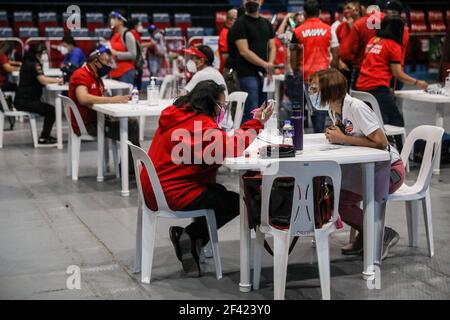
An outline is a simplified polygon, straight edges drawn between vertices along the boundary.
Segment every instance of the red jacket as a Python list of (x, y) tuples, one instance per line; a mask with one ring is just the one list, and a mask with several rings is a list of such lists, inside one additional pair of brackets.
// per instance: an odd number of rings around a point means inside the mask
[[(184, 108), (179, 108), (175, 106), (170, 106), (161, 113), (158, 127), (149, 150), (148, 154), (152, 161), (158, 176), (169, 207), (173, 210), (181, 210), (191, 203), (206, 190), (206, 185), (215, 183), (217, 171), (221, 164), (208, 162), (208, 154), (212, 154), (216, 158), (240, 156), (247, 146), (252, 142), (263, 126), (259, 120), (251, 120), (243, 124), (240, 129), (236, 130), (234, 136), (229, 136), (222, 130), (218, 126), (214, 119), (206, 115), (188, 111)], [(151, 185), (146, 171), (142, 171), (141, 176), (142, 185), (147, 206), (153, 210), (158, 210)], [(210, 139), (204, 137), (209, 134)], [(224, 155), (220, 150), (225, 150)], [(236, 147), (232, 148), (234, 142)]]
[[(367, 15), (357, 20), (353, 25), (351, 29), (350, 34), (346, 35), (342, 42), (340, 42), (340, 57), (342, 61), (347, 62), (352, 61), (355, 69), (360, 69), (365, 56), (366, 46), (371, 39), (376, 36), (376, 28), (369, 29), (367, 21), (369, 18), (373, 19), (372, 15)], [(403, 53), (402, 65), (403, 65), (409, 40), (409, 28), (405, 25), (403, 37), (402, 53)], [(381, 21), (386, 16), (382, 11), (380, 14)]]

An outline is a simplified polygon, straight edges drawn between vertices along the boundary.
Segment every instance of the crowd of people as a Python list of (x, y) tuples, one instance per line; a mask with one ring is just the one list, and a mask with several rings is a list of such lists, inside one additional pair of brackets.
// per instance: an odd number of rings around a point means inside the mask
[[(287, 14), (284, 18), (268, 21), (259, 14), (264, 0), (243, 0), (243, 7), (228, 11), (225, 25), (219, 36), (220, 68), (214, 68), (215, 52), (206, 44), (184, 49), (188, 82), (174, 103), (162, 112), (154, 138), (148, 153), (156, 169), (169, 206), (174, 210), (214, 209), (219, 228), (239, 214), (239, 196), (215, 182), (219, 165), (173, 164), (171, 154), (175, 142), (170, 139), (173, 131), (181, 127), (194, 133), (196, 120), (203, 124), (203, 130), (217, 130), (225, 142), (238, 141), (248, 146), (260, 131), (273, 112), (271, 108), (264, 110), (265, 116), (261, 107), (267, 98), (263, 89), (264, 81), (270, 81), (275, 73), (284, 73), (283, 101), (289, 100), (291, 106), (302, 106), (306, 95), (322, 106), (327, 106), (328, 110), (310, 109), (314, 132), (324, 133), (331, 143), (348, 144), (387, 150), (391, 153), (391, 171), (395, 171), (398, 178), (386, 177), (390, 182), (390, 192), (397, 190), (404, 180), (404, 166), (396, 149), (401, 149), (401, 140), (396, 141), (396, 148), (388, 142), (379, 120), (369, 106), (349, 95), (350, 89), (368, 92), (375, 96), (379, 103), (384, 123), (400, 126), (404, 124), (392, 92), (401, 82), (425, 89), (428, 84), (407, 75), (403, 70), (409, 37), (407, 27), (401, 17), (402, 5), (398, 0), (389, 1), (384, 13), (372, 0), (349, 1), (340, 7), (338, 18), (331, 26), (320, 20), (321, 9), (318, 0), (305, 0), (303, 12)], [(64, 58), (61, 67), (76, 66), (69, 80), (69, 96), (75, 103), (90, 134), (96, 135), (96, 112), (91, 109), (94, 103), (127, 103), (129, 96), (106, 96), (102, 78), (105, 76), (140, 87), (144, 62), (142, 50), (147, 49), (150, 74), (157, 75), (164, 51), (162, 31), (151, 25), (149, 29), (151, 37), (146, 43), (141, 39), (142, 25), (138, 20), (128, 21), (123, 12), (115, 11), (110, 14), (111, 39), (108, 46), (97, 46), (86, 58), (71, 36), (64, 36), (62, 43)], [(4, 44), (0, 47), (0, 85), (3, 90), (16, 90), (14, 105), (17, 109), (42, 114), (46, 120), (38, 143), (47, 144), (56, 142), (50, 135), (55, 118), (54, 107), (42, 101), (42, 89), (45, 84), (61, 83), (62, 79), (49, 78), (44, 75), (41, 57), (46, 48), (43, 44), (31, 44), (21, 64), (7, 59), (11, 46)], [(199, 261), (200, 248), (209, 241), (205, 219), (198, 219), (186, 228), (171, 227), (170, 234), (177, 256), (185, 267)], [(345, 254), (360, 254), (362, 250), (362, 212), (357, 205), (362, 195), (343, 191), (341, 195), (340, 213), (344, 221), (360, 232), (355, 241), (341, 250)], [(235, 91), (243, 91), (248, 93), (241, 127), (230, 136), (220, 126), (228, 94)], [(143, 171), (142, 178), (146, 201), (150, 208), (157, 210), (149, 178)], [(110, 118), (105, 125), (106, 135), (118, 140), (118, 122)], [(385, 231), (385, 251), (398, 241), (398, 235), (392, 228)], [(129, 139), (139, 146), (137, 120), (129, 120)], [(20, 69), (20, 81), (17, 88), (6, 81), (5, 74)], [(80, 134), (76, 122), (72, 119), (73, 132)], [(255, 131), (255, 136), (244, 135), (250, 129)], [(328, 115), (331, 119), (331, 126), (325, 127)], [(202, 149), (207, 148), (209, 143), (203, 142)], [(242, 155), (238, 151), (228, 156)], [(378, 29), (372, 26), (379, 22)]]

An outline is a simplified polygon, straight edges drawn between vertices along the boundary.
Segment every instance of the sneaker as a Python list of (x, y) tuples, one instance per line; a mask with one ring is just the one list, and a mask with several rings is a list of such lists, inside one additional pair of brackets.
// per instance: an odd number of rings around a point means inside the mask
[(400, 238), (399, 234), (394, 230), (391, 228), (387, 227), (386, 226), (384, 230), (383, 247), (382, 255), (381, 259), (383, 260), (388, 257), (389, 251), (389, 249), (396, 245), (398, 242)]
[(344, 255), (361, 255), (363, 252), (363, 235), (360, 231), (356, 237), (353, 243), (350, 243), (342, 248), (340, 252)]
[(50, 137), (40, 137), (38, 141), (38, 144), (43, 145), (47, 145), (56, 144), (57, 140), (55, 138), (48, 136)]

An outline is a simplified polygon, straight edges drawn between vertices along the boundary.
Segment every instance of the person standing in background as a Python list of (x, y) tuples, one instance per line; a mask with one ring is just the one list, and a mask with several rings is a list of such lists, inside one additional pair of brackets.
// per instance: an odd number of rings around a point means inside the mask
[[(338, 67), (339, 45), (336, 34), (331, 27), (323, 22), (319, 19), (320, 13), (320, 3), (316, 0), (306, 0), (304, 7), (305, 14), (307, 19), (303, 24), (295, 29), (292, 41), (293, 44), (299, 44), (303, 45), (303, 73), (304, 79), (308, 80), (311, 75), (320, 70), (327, 69), (331, 66)], [(323, 133), (325, 128), (325, 123), (327, 112), (314, 110), (311, 117), (315, 133)], [(297, 47), (291, 55), (291, 65), (296, 66), (300, 64), (296, 61), (297, 55), (295, 51)], [(330, 52), (332, 57), (330, 60)]]
[(235, 42), (237, 50), (236, 59), (236, 66), (239, 85), (241, 90), (248, 93), (242, 122), (244, 122), (252, 118), (251, 111), (261, 105), (266, 96), (262, 91), (263, 87), (263, 78), (265, 74), (271, 77), (273, 70), (273, 64), (276, 54), (276, 50), (274, 42), (275, 33), (272, 28), (270, 21), (260, 16), (260, 8), (263, 2), (262, 0), (243, 0), (243, 4), (245, 9), (245, 14), (238, 18), (231, 30), (229, 36)]
[(110, 75), (113, 79), (131, 84), (132, 86), (134, 83), (136, 73), (135, 64), (137, 49), (136, 41), (132, 33), (128, 31), (125, 25), (127, 21), (122, 12), (114, 11), (110, 15), (110, 24), (113, 34), (110, 41), (111, 51), (115, 61), (116, 68), (111, 70)]
[(161, 63), (164, 58), (166, 50), (162, 31), (152, 24), (148, 28), (150, 36), (150, 41), (142, 44), (142, 46), (147, 48), (147, 53), (148, 67), (150, 72), (150, 76), (154, 76), (158, 77), (160, 73), (161, 67)]
[[(391, 81), (393, 77), (411, 85), (416, 86), (424, 91), (428, 86), (427, 82), (418, 80), (411, 77), (404, 73), (401, 63), (402, 59), (402, 43), (404, 27), (403, 19), (399, 16), (385, 17), (381, 23), (381, 29), (377, 31), (377, 36), (372, 38), (369, 42), (366, 49), (366, 55), (363, 61), (356, 85), (357, 90), (368, 92), (374, 96), (378, 101), (384, 124), (388, 124), (401, 127), (404, 127), (404, 119), (398, 108), (393, 94), (390, 89)], [(402, 140), (400, 136), (395, 136), (397, 148), (401, 151), (402, 147)]]
[(338, 4), (337, 11), (336, 10), (337, 15), (337, 19), (332, 23), (331, 27), (335, 33), (340, 24), (346, 21), (346, 19), (344, 15), (344, 4)]
[[(353, 25), (361, 16), (360, 11), (360, 6), (358, 1), (351, 0), (346, 3), (344, 11), (345, 21), (338, 26), (336, 32), (337, 37), (340, 44), (341, 51), (343, 50), (342, 47), (346, 38), (349, 36)], [(345, 61), (340, 56), (339, 63), (339, 70), (343, 73), (346, 78), (348, 83), (350, 84), (351, 80), (353, 65), (353, 61), (349, 60)]]
[(227, 13), (227, 15), (224, 27), (220, 33), (219, 38), (219, 43), (220, 65), (220, 71), (223, 75), (226, 60), (228, 59), (229, 51), (227, 40), (229, 31), (232, 27), (237, 19), (237, 9), (230, 9)]
[(142, 55), (142, 47), (143, 49), (141, 35), (144, 31), (142, 24), (138, 19), (134, 18), (136, 19), (132, 19), (129, 25), (129, 29), (135, 39), (136, 43), (136, 58), (135, 63), (136, 73), (134, 82), (134, 86), (140, 91), (141, 87), (143, 72), (144, 61)]

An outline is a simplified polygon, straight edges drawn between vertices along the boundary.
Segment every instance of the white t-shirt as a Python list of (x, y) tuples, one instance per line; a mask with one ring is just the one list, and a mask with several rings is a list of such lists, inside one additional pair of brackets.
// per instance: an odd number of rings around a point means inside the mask
[(199, 82), (207, 80), (211, 80), (220, 85), (223, 85), (226, 89), (225, 95), (228, 96), (228, 93), (225, 81), (221, 73), (216, 69), (213, 67), (209, 66), (195, 73), (189, 82), (185, 87), (184, 89), (189, 92), (193, 90), (194, 88)]
[[(381, 122), (374, 111), (369, 106), (359, 99), (354, 98), (347, 94), (344, 100), (342, 111), (342, 123), (345, 129), (345, 134), (351, 136), (368, 136), (378, 129), (382, 128)], [(401, 159), (398, 151), (392, 146), (389, 147), (391, 155), (391, 164)]]

